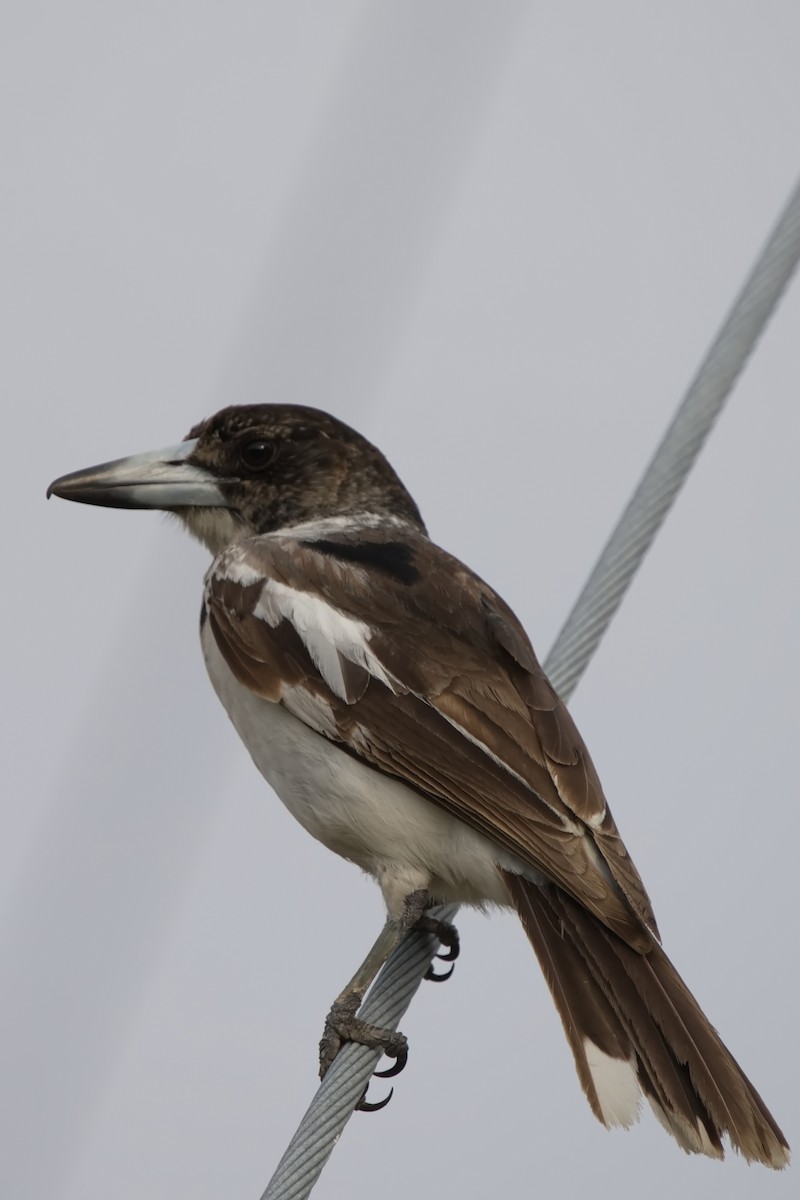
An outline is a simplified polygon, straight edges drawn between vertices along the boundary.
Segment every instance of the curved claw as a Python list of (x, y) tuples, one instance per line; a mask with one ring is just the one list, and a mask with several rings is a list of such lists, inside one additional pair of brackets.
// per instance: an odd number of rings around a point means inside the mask
[(408, 1049), (403, 1047), (395, 1057), (395, 1063), (390, 1067), (384, 1070), (373, 1072), (374, 1076), (378, 1078), (391, 1078), (397, 1076), (405, 1068), (408, 1058)]
[[(453, 962), (448, 971), (441, 973), (436, 973), (431, 965), (426, 972), (424, 978), (427, 980), (435, 982), (443, 982), (448, 980), (453, 973), (455, 964)], [(445, 958), (448, 956), (436, 956)]]
[(381, 1101), (372, 1103), (366, 1100), (367, 1090), (366, 1088), (361, 1099), (356, 1106), (356, 1111), (371, 1112), (375, 1112), (385, 1108), (393, 1096), (394, 1088), (391, 1088), (387, 1096)]
[(440, 960), (449, 962), (453, 962), (459, 957), (460, 947), (457, 941), (449, 946), (447, 950), (443, 952), (437, 952), (435, 957)]
[[(439, 941), (440, 947), (435, 956), (442, 961), (452, 962), (456, 960), (460, 952), (460, 941), (458, 931), (452, 923), (444, 921), (425, 913), (418, 920), (416, 928), (432, 933)], [(446, 978), (446, 975), (439, 978)]]

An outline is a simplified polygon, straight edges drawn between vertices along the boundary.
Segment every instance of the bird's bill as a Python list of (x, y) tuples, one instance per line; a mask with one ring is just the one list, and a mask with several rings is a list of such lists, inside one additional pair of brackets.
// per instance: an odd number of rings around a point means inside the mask
[(197, 445), (197, 438), (174, 446), (109, 462), (61, 476), (50, 485), (46, 494), (82, 503), (120, 508), (136, 508), (169, 510), (190, 506), (229, 507), (213, 474), (186, 461)]

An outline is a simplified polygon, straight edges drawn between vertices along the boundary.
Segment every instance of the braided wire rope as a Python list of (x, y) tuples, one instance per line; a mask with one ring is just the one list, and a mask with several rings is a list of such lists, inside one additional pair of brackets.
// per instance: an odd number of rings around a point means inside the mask
[[(728, 396), (773, 313), (800, 259), (800, 183), (794, 190), (774, 230), (742, 288), (635, 491), (562, 628), (544, 664), (553, 685), (566, 701), (570, 698), (695, 461)], [(346, 1043), (332, 1064), (260, 1200), (303, 1200), (308, 1196), (370, 1079), (381, 1053), (354, 1043)], [(394, 1029), (408, 1007), (434, 957), (439, 942), (429, 933), (411, 931), (390, 957), (358, 1012), (369, 1023)], [(458, 907), (453, 904), (433, 911), (442, 919), (451, 921)]]

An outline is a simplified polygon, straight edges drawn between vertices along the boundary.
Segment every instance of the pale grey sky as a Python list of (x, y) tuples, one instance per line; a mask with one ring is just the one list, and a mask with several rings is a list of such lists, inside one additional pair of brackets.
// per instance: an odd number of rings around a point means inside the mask
[[(493, 1), (105, 4), (44, 0), (8, 13), (0, 46), (0, 113), (5, 163), (0, 234), (6, 477), (4, 837), (0, 843), (0, 1191), (15, 1200), (258, 1197), (315, 1087), (316, 1046), (324, 1015), (382, 921), (378, 891), (296, 828), (249, 762), (206, 682), (195, 633), (206, 554), (160, 517), (43, 502), (52, 477), (90, 463), (171, 443), (224, 402), (287, 400), (327, 407), (377, 441), (413, 490), (434, 537), (492, 581), (518, 612), (543, 656), (798, 174), (800, 8), (789, 0), (663, 4)], [(791, 290), (572, 704), (625, 838), (652, 895), (667, 949), (794, 1144), (800, 1137), (797, 1087), (798, 787), (792, 753), (797, 739), (800, 291)], [(461, 914), (463, 953), (447, 986), (423, 988), (404, 1023), (412, 1053), (388, 1110), (350, 1123), (315, 1193), (321, 1197), (548, 1195), (748, 1200), (796, 1195), (794, 1175), (685, 1158), (648, 1114), (633, 1132), (608, 1134), (591, 1117), (534, 956), (512, 917)]]

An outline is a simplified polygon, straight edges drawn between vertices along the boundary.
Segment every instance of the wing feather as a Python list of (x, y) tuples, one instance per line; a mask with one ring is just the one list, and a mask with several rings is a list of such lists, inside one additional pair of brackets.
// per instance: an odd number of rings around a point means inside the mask
[[(315, 550), (313, 541), (275, 535), (250, 539), (221, 554), (207, 575), (206, 598), (213, 634), (231, 670), (243, 684), (268, 699), (286, 703), (284, 688), (304, 688), (331, 708), (337, 741), (376, 769), (402, 779), (570, 894), (631, 945), (644, 949), (656, 927), (649, 899), (615, 827), (593, 764), (568, 711), (550, 685), (517, 618), (486, 584), (422, 535), (409, 533), (410, 580), (379, 578), (353, 555), (340, 558)], [(380, 529), (359, 531), (361, 541), (381, 539)]]

